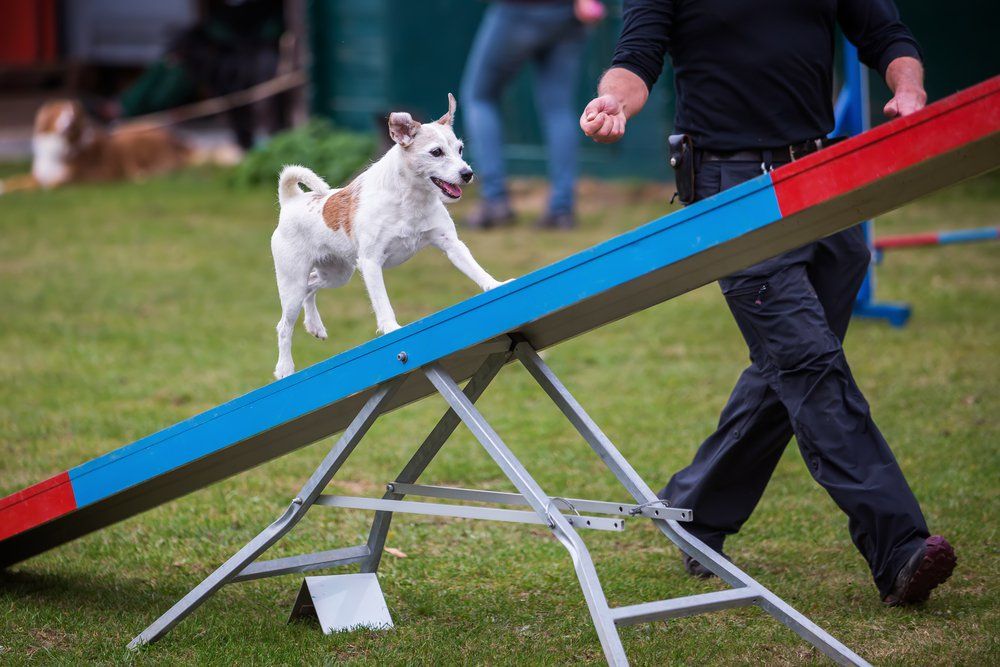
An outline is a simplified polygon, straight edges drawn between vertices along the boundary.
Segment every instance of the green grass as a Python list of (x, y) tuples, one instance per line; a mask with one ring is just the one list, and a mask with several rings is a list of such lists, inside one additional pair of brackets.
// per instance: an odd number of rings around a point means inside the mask
[[(277, 308), (268, 241), (276, 215), (275, 195), (267, 190), (231, 191), (217, 173), (195, 171), (139, 185), (108, 185), (0, 197), (0, 497), (266, 383), (274, 363)], [(0, 663), (281, 664), (535, 664), (602, 663), (600, 648), (565, 550), (542, 528), (399, 515), (388, 541), (408, 557), (385, 556), (380, 577), (397, 628), (325, 637), (310, 623), (284, 624), (300, 580), (286, 577), (227, 587), (161, 642), (132, 655), (124, 644), (283, 510), (329, 444), (320, 443), (0, 572)], [(895, 252), (879, 271), (881, 298), (913, 302), (916, 314), (906, 330), (859, 320), (848, 337), (848, 354), (856, 374), (933, 527), (955, 543), (961, 560), (954, 576), (922, 609), (884, 609), (848, 536), (845, 518), (809, 476), (795, 448), (789, 447), (755, 516), (726, 547), (737, 563), (866, 658), (877, 664), (998, 664), (998, 477), (1000, 336), (1000, 244), (980, 244)], [(711, 285), (550, 350), (546, 358), (653, 487), (686, 463), (709, 431), (748, 355), (716, 287)], [(509, 366), (480, 403), (484, 412), (550, 494), (613, 499), (626, 496), (523, 371)], [(623, 629), (625, 647), (635, 664), (806, 664), (823, 661), (810, 647), (759, 610), (746, 609)], [(586, 205), (582, 230), (569, 234), (539, 234), (524, 226), (500, 233), (464, 235), (476, 256), (499, 277), (517, 276), (646, 221), (665, 208), (626, 184)], [(625, 532), (585, 534), (612, 605), (715, 590), (720, 584), (685, 578), (676, 551), (649, 524), (633, 521)], [(374, 496), (396, 472), (445, 407), (431, 398), (382, 419), (332, 486), (339, 491)], [(980, 226), (1000, 221), (1000, 180), (990, 176), (916, 203), (879, 220), (880, 233)], [(470, 296), (475, 288), (431, 250), (386, 275), (392, 300), (403, 323)], [(374, 321), (358, 279), (319, 298), (331, 339), (323, 344), (296, 330), (295, 353), (300, 368), (357, 345), (374, 335)], [(359, 544), (368, 532), (368, 513), (316, 509), (274, 552), (280, 555)], [(428, 482), (508, 490), (503, 477), (466, 432), (459, 431), (422, 479)]]

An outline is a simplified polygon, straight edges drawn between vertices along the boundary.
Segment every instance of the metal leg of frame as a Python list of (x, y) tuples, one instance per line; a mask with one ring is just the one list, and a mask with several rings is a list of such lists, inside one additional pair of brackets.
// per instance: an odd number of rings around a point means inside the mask
[[(734, 588), (750, 588), (757, 594), (754, 602), (836, 662), (845, 665), (869, 665), (866, 661), (782, 600), (776, 595), (681, 527), (677, 522), (669, 520), (653, 520), (659, 529), (682, 550), (696, 559)], [(528, 343), (521, 341), (515, 347), (515, 354), (528, 371), (638, 503), (656, 502), (658, 498), (537, 353)]]
[(628, 663), (615, 623), (589, 552), (582, 540), (558, 509), (551, 498), (547, 496), (464, 393), (451, 376), (435, 363), (422, 369), (431, 382), (528, 502), (534, 511), (548, 523), (553, 533), (570, 554), (604, 652), (609, 664), (617, 666)]
[(330, 550), (314, 553), (254, 562), (242, 569), (240, 573), (232, 578), (229, 583), (233, 583), (296, 573), (302, 573), (320, 569), (326, 569), (348, 565), (364, 561), (371, 553), (366, 545), (357, 546)]
[[(397, 482), (412, 483), (417, 480), (461, 422), (454, 410), (449, 408), (429, 434), (396, 478)], [(367, 543), (370, 554), (362, 563), (360, 571), (364, 573), (377, 572), (392, 518), (392, 511), (378, 511), (375, 515)], [(470, 402), (475, 403), (510, 358), (512, 351), (507, 351), (490, 355), (469, 381), (463, 392)], [(383, 500), (401, 500), (406, 494), (389, 491), (383, 495)]]
[(284, 513), (130, 642), (128, 646), (132, 648), (157, 641), (219, 589), (236, 578), (250, 564), (298, 523), (369, 429), (401, 383), (401, 378), (380, 386), (366, 403)]

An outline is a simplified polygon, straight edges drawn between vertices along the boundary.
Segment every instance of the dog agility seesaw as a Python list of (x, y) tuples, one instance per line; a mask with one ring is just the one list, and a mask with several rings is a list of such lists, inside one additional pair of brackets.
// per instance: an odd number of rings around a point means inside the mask
[[(157, 640), (224, 584), (355, 563), (365, 572), (376, 572), (393, 512), (433, 512), (457, 516), (546, 524), (569, 551), (609, 664), (628, 664), (617, 626), (746, 605), (758, 606), (842, 665), (866, 662), (748, 575), (688, 534), (679, 523), (692, 517), (685, 509), (664, 506), (536, 352), (567, 339), (669, 299), (753, 263), (837, 231), (933, 191), (1000, 166), (1000, 76), (925, 108), (919, 113), (882, 126), (475, 297), (0, 500), (0, 567), (9, 565), (338, 432), (344, 432), (285, 513), (133, 640), (132, 646)], [(474, 405), (502, 365), (515, 359), (521, 362), (622, 484), (633, 500), (622, 504), (553, 498), (543, 491)], [(620, 529), (626, 517), (650, 519), (671, 542), (700, 561), (732, 587), (724, 591), (615, 608), (609, 605), (578, 528)], [(381, 499), (330, 497), (321, 493), (379, 415), (436, 392), (451, 406)], [(372, 509), (376, 512), (368, 543), (314, 554), (256, 561), (315, 505)], [(420, 475), (460, 422), (467, 426), (518, 490), (512, 494), (418, 485)], [(405, 501), (407, 494), (528, 506), (520, 511)]]

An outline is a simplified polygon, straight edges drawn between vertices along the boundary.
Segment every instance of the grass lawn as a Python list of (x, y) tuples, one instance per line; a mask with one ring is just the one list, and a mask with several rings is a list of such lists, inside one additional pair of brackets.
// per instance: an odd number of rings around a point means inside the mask
[[(194, 171), (137, 185), (96, 186), (0, 197), (0, 497), (269, 382), (275, 356), (274, 325), (279, 315), (268, 242), (277, 211), (273, 191), (230, 191), (216, 173)], [(388, 544), (406, 556), (385, 556), (380, 577), (397, 628), (324, 637), (312, 623), (284, 623), (300, 577), (284, 577), (227, 587), (159, 643), (132, 654), (124, 648), (130, 639), (281, 512), (330, 444), (322, 442), (0, 572), (0, 664), (48, 663), (233, 664), (600, 664), (604, 660), (566, 551), (542, 528), (400, 515), (394, 521)], [(880, 297), (914, 304), (914, 320), (902, 331), (868, 321), (856, 321), (846, 344), (855, 373), (934, 530), (951, 539), (961, 559), (955, 575), (922, 609), (884, 609), (847, 534), (846, 519), (810, 477), (794, 445), (788, 449), (758, 510), (726, 549), (739, 565), (874, 664), (1000, 664), (997, 530), (1000, 426), (1000, 244), (898, 251), (880, 268)], [(655, 489), (686, 462), (711, 429), (748, 354), (714, 284), (557, 347), (546, 358)], [(479, 405), (549, 494), (618, 500), (627, 496), (521, 369), (508, 366)], [(818, 653), (759, 609), (743, 609), (623, 629), (623, 641), (635, 665), (823, 663)], [(523, 224), (507, 232), (464, 234), (476, 257), (499, 278), (519, 275), (647, 221), (665, 209), (643, 187), (622, 185), (592, 193), (583, 210), (583, 229), (569, 234), (539, 234)], [(585, 533), (613, 606), (714, 590), (720, 585), (684, 577), (676, 550), (649, 524), (633, 520), (624, 533)], [(332, 486), (335, 492), (378, 495), (445, 408), (431, 398), (381, 419)], [(921, 201), (879, 220), (880, 233), (982, 226), (1000, 221), (1000, 179), (993, 175)], [(432, 250), (387, 274), (388, 289), (402, 324), (467, 297), (476, 289)], [(331, 339), (320, 343), (296, 329), (295, 354), (300, 368), (362, 343), (374, 334), (374, 321), (359, 278), (318, 299)], [(370, 513), (315, 509), (272, 556), (361, 544), (366, 538)], [(509, 490), (500, 472), (461, 428), (423, 478), (423, 482)]]

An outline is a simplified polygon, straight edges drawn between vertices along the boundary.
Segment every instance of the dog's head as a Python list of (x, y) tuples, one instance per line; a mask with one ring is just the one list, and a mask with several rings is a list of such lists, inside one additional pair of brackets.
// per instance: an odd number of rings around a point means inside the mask
[(85, 115), (83, 108), (78, 102), (70, 100), (56, 100), (45, 103), (36, 113), (32, 144), (33, 154), (32, 174), (43, 187), (51, 187), (65, 181), (69, 174), (68, 162), (91, 138), (94, 130)]
[(415, 175), (428, 187), (436, 190), (443, 202), (450, 203), (459, 200), (462, 194), (461, 184), (471, 182), (474, 173), (463, 158), (463, 142), (455, 136), (453, 125), (457, 102), (450, 92), (448, 96), (449, 105), (448, 112), (435, 122), (424, 124), (415, 121), (409, 113), (397, 112), (390, 114), (388, 123), (390, 136), (400, 147), (404, 162)]
[(81, 104), (74, 100), (55, 100), (45, 103), (36, 113), (34, 129), (35, 139), (39, 138), (57, 140), (69, 148), (77, 147), (84, 139), (90, 126), (88, 120)]

